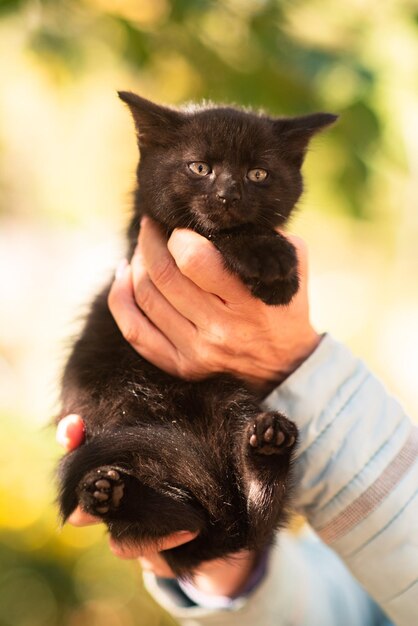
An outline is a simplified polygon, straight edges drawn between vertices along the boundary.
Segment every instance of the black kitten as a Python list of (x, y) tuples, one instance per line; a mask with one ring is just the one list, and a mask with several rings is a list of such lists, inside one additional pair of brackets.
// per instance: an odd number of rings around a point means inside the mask
[[(82, 414), (86, 427), (86, 443), (64, 457), (60, 467), (62, 517), (66, 519), (79, 502), (84, 510), (104, 519), (113, 538), (141, 545), (181, 529), (200, 532), (194, 541), (163, 553), (172, 570), (181, 575), (191, 573), (202, 561), (224, 556), (245, 548), (260, 549), (271, 541), (275, 530), (284, 523), (289, 494), (292, 452), (297, 440), (297, 427), (278, 412), (261, 412), (258, 397), (244, 383), (228, 375), (218, 375), (193, 383), (170, 376), (140, 357), (123, 338), (107, 307), (108, 286), (94, 301), (87, 322), (64, 370), (61, 417), (72, 412)], [(227, 268), (241, 278), (255, 296), (272, 305), (289, 303), (298, 288), (297, 261), (293, 245), (273, 229), (285, 223), (302, 192), (301, 167), (308, 142), (313, 134), (335, 121), (336, 116), (321, 113), (292, 119), (277, 119), (230, 107), (206, 107), (177, 110), (161, 107), (131, 93), (121, 92), (118, 96), (129, 105), (135, 121), (141, 154), (133, 218), (128, 231), (130, 257), (136, 244), (141, 216), (147, 214), (157, 221), (168, 235), (176, 227), (191, 228), (210, 239), (222, 254)]]

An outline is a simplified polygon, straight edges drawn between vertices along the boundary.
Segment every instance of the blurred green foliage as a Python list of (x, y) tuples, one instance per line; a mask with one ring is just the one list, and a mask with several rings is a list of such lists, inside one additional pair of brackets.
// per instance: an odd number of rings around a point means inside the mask
[[(94, 76), (101, 75), (112, 99), (115, 75), (120, 76), (118, 87), (136, 90), (146, 97), (173, 104), (204, 99), (260, 107), (274, 114), (298, 114), (322, 109), (340, 114), (339, 123), (321, 139), (320, 158), (307, 161), (310, 200), (315, 222), (316, 211), (335, 215), (352, 224), (363, 223), (376, 230), (384, 222), (389, 232), (398, 224), (401, 205), (406, 236), (397, 240), (406, 242), (414, 208), (406, 199), (410, 175), (416, 165), (417, 125), (416, 121), (418, 77), (418, 4), (413, 0), (349, 0), (343, 3), (323, 0), (0, 0), (0, 45), (3, 56), (1, 66), (9, 78), (15, 73), (7, 54), (19, 70), (36, 71), (43, 89), (54, 96), (40, 101), (30, 75), (10, 89), (5, 78), (0, 93), (7, 110), (20, 110), (14, 130), (4, 116), (0, 120), (0, 159), (7, 165), (0, 169), (0, 217), (33, 216), (33, 205), (41, 216), (66, 215), (66, 228), (84, 214), (82, 201), (94, 213), (89, 194), (91, 170), (99, 152), (104, 158), (109, 148), (122, 153), (118, 144), (90, 152), (88, 131), (100, 117), (96, 100), (82, 100), (81, 109), (90, 107), (85, 119), (74, 119), (69, 112), (78, 100), (98, 89)], [(0, 622), (0, 626), (164, 626), (172, 623), (140, 589), (140, 580), (134, 569), (113, 559), (99, 542), (103, 531), (92, 529), (58, 531), (51, 476), (54, 467), (52, 433), (30, 429), (27, 422), (11, 416), (10, 409), (0, 421), (0, 440), (13, 442), (13, 447), (2, 450), (0, 480)], [(16, 366), (24, 347), (0, 333), (0, 349), (4, 349), (4, 361), (0, 354), (0, 373)], [(79, 195), (72, 195), (61, 179), (60, 153), (71, 152), (65, 165), (79, 171)], [(108, 170), (98, 168), (104, 201), (98, 203), (102, 212), (108, 192)], [(69, 148), (71, 129), (81, 125), (84, 141)], [(48, 187), (44, 192), (36, 176), (37, 168), (45, 168)], [(70, 130), (60, 144), (60, 129), (65, 125)], [(39, 293), (32, 314), (42, 307)], [(93, 143), (98, 141), (100, 125), (93, 132)], [(31, 153), (31, 140), (40, 152)], [(17, 306), (12, 319), (19, 323)], [(40, 130), (39, 135), (31, 134), (31, 127)]]
[(371, 163), (376, 150), (402, 165), (404, 156), (401, 147), (391, 153), (385, 141), (389, 120), (382, 90), (389, 76), (395, 78), (398, 60), (390, 58), (390, 46), (396, 44), (396, 37), (416, 37), (418, 7), (410, 0), (395, 0), (382, 2), (353, 0), (341, 6), (326, 0), (223, 0), (141, 0), (71, 0), (1, 0), (0, 7), (4, 14), (18, 11), (27, 31), (27, 46), (54, 72), (61, 63), (72, 76), (81, 74), (91, 60), (90, 51), (94, 43), (110, 48), (119, 60), (140, 76), (143, 84), (148, 76), (148, 92), (156, 82), (163, 83), (158, 90), (169, 101), (210, 99), (261, 107), (273, 113), (294, 114), (321, 109), (339, 112), (341, 119), (331, 138), (334, 165), (330, 180), (342, 198), (340, 209), (358, 217), (372, 217), (380, 204), (371, 200), (375, 172)]

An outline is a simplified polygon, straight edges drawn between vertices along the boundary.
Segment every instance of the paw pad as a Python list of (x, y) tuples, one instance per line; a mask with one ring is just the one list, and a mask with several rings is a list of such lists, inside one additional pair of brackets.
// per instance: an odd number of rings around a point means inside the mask
[(79, 485), (78, 494), (81, 506), (86, 511), (95, 515), (104, 515), (112, 511), (117, 510), (123, 497), (125, 485), (120, 473), (113, 468), (102, 467), (87, 474)]
[(258, 415), (255, 422), (250, 426), (248, 444), (257, 452), (265, 455), (278, 454), (282, 454), (290, 450), (296, 442), (297, 434), (297, 430), (295, 425), (284, 417), (279, 414), (271, 413), (263, 413)]

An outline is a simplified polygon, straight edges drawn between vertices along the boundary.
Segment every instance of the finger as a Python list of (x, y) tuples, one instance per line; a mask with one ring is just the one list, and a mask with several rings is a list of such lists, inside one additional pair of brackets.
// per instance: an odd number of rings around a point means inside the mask
[(141, 557), (142, 553), (141, 548), (137, 546), (133, 546), (126, 543), (116, 541), (116, 540), (111, 537), (109, 539), (109, 547), (112, 553), (116, 556), (121, 559), (136, 559)]
[(181, 314), (162, 294), (155, 286), (149, 277), (145, 268), (142, 256), (138, 247), (131, 261), (133, 282), (136, 302), (140, 309), (146, 316), (180, 352), (186, 353), (196, 333), (196, 326)]
[(109, 538), (109, 546), (113, 553), (122, 558), (137, 558), (142, 557), (151, 558), (156, 554), (162, 551), (172, 549), (189, 542), (195, 538), (198, 533), (187, 531), (178, 531), (158, 540), (155, 541), (147, 546), (137, 546), (127, 543), (129, 542), (118, 541), (112, 537)]
[(161, 557), (160, 551), (167, 550), (177, 547), (194, 539), (198, 533), (193, 533), (189, 531), (180, 531), (169, 535), (147, 547), (131, 545), (129, 543), (119, 542), (112, 537), (109, 540), (109, 546), (112, 553), (119, 558), (126, 560), (136, 559), (140, 558), (143, 568), (154, 571), (155, 574), (161, 576), (172, 576), (173, 574), (162, 555)]
[[(158, 550), (161, 551), (172, 549), (189, 542), (197, 537), (199, 533), (198, 532), (184, 531), (179, 531), (165, 537), (160, 541), (158, 543)], [(146, 556), (146, 553), (143, 554)]]
[(151, 571), (156, 576), (166, 578), (174, 578), (176, 577), (174, 573), (168, 565), (164, 558), (160, 554), (156, 553), (153, 557), (149, 558), (143, 557), (139, 558), (142, 570), (147, 571)]
[[(191, 280), (181, 273), (167, 247), (167, 242), (156, 223), (147, 219), (141, 223), (141, 230), (139, 238), (139, 245), (144, 261), (146, 270), (151, 280), (157, 288), (179, 313), (189, 320), (199, 328), (206, 327), (211, 311), (216, 310), (219, 305), (218, 299), (210, 293), (203, 291)], [(202, 237), (202, 241), (208, 241)]]
[(221, 254), (210, 241), (192, 231), (183, 229), (175, 229), (168, 242), (168, 248), (182, 274), (206, 292), (216, 295), (224, 301), (232, 303), (237, 303), (251, 300), (252, 296), (249, 291), (237, 277), (225, 269)]
[(74, 414), (70, 414), (61, 419), (57, 426), (56, 437), (57, 442), (68, 451), (70, 451), (76, 448), (83, 443), (85, 436), (85, 432), (84, 423), (80, 415)]
[(109, 308), (124, 338), (146, 359), (169, 373), (176, 374), (176, 364), (177, 352), (175, 348), (162, 332), (155, 327), (140, 310), (135, 302), (132, 282), (131, 269), (128, 265), (116, 278), (109, 293), (108, 302)]
[(88, 525), (98, 524), (102, 521), (100, 519), (89, 514), (85, 512), (78, 506), (71, 514), (67, 520), (67, 522), (74, 526), (79, 527), (87, 526)]

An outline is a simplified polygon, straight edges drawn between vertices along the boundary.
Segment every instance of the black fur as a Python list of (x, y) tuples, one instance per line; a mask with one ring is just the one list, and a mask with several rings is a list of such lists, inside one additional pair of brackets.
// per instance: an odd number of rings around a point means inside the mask
[[(271, 541), (275, 530), (285, 522), (291, 483), (291, 457), (297, 438), (296, 426), (278, 413), (261, 412), (258, 396), (241, 381), (228, 375), (217, 375), (199, 382), (187, 382), (162, 372), (137, 354), (122, 336), (107, 308), (108, 286), (94, 301), (84, 329), (74, 347), (63, 376), (61, 417), (69, 413), (81, 413), (86, 425), (86, 444), (65, 456), (60, 466), (60, 506), (65, 520), (80, 501), (82, 508), (103, 518), (113, 538), (143, 545), (178, 530), (200, 531), (198, 537), (190, 543), (162, 553), (177, 574), (190, 574), (202, 561), (225, 556), (244, 548), (260, 549)], [(337, 118), (321, 113), (298, 118), (278, 119), (229, 107), (206, 107), (175, 110), (159, 106), (131, 93), (121, 92), (119, 97), (129, 105), (135, 121), (141, 155), (133, 216), (128, 232), (128, 255), (132, 255), (137, 239), (141, 215), (148, 214), (169, 233), (176, 227), (191, 228), (211, 239), (222, 254), (227, 268), (240, 277), (254, 295), (270, 305), (289, 303), (298, 288), (297, 265), (294, 247), (273, 229), (285, 223), (302, 192), (301, 166), (310, 137)], [(207, 162), (211, 173), (203, 177), (192, 171), (190, 163)], [(246, 173), (256, 168), (269, 172), (264, 181), (250, 180)]]

